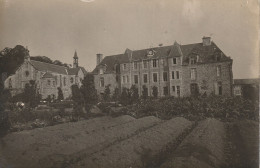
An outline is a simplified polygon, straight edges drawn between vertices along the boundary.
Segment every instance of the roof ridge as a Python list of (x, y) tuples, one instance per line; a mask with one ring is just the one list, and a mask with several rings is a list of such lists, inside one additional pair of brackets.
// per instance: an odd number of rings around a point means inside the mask
[(30, 60), (31, 61), (42, 63), (43, 63), (56, 66), (63, 67), (66, 69), (69, 67), (53, 64), (51, 63), (41, 62), (43, 61)]

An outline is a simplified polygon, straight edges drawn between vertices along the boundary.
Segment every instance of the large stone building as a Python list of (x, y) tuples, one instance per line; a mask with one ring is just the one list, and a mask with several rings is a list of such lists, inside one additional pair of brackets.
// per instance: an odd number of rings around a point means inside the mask
[(75, 52), (73, 59), (74, 60), (72, 68), (68, 68), (64, 66), (61, 66), (43, 62), (32, 60), (30, 58), (29, 51), (25, 58), (24, 63), (20, 66), (18, 68), (13, 75), (9, 76), (5, 81), (5, 88), (10, 89), (13, 96), (23, 91), (26, 84), (30, 82), (31, 80), (35, 81), (37, 88), (39, 94), (40, 92), (42, 99), (46, 99), (49, 95), (50, 97), (55, 99), (58, 95), (58, 87), (60, 87), (62, 91), (65, 99), (71, 97), (71, 86), (74, 84), (81, 85), (81, 82), (84, 78), (87, 72), (83, 67), (78, 66), (78, 57), (76, 51)]
[[(157, 92), (159, 97), (170, 96), (182, 97), (200, 94), (210, 94), (230, 96), (232, 95), (232, 85), (233, 81), (232, 64), (233, 60), (225, 55), (213, 41), (211, 41), (210, 37), (203, 37), (202, 42), (193, 44), (181, 45), (176, 42), (172, 45), (168, 46), (162, 46), (134, 51), (127, 48), (123, 54), (107, 56), (103, 59), (101, 54), (97, 54), (97, 65), (93, 72), (95, 79), (95, 85), (98, 92), (100, 94), (104, 93), (105, 86), (110, 85), (111, 94), (116, 87), (122, 90), (123, 87), (128, 88), (135, 84), (138, 89), (139, 95), (146, 92), (149, 96), (153, 96), (153, 92)], [(145, 89), (145, 92), (141, 92)]]

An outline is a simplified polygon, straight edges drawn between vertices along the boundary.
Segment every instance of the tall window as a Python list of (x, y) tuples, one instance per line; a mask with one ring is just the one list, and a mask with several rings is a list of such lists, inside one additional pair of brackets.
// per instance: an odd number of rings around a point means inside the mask
[(136, 70), (138, 66), (137, 62), (138, 63), (136, 60), (133, 65), (135, 66), (133, 68)]
[(57, 85), (56, 84), (55, 79), (53, 82), (53, 86)]
[(123, 70), (126, 70), (126, 64), (123, 64)]
[(157, 82), (157, 73), (153, 73), (153, 82)]
[(175, 88), (176, 90), (175, 86), (172, 86), (172, 91), (175, 92)]
[(173, 58), (173, 64), (176, 65), (177, 63), (177, 58)]
[(126, 79), (126, 83), (129, 83), (129, 76), (127, 74)]
[(190, 60), (190, 64), (196, 64), (197, 61), (195, 57), (191, 57)]
[(143, 74), (143, 82), (146, 83), (148, 82), (148, 75), (147, 74)]
[(29, 75), (29, 71), (25, 71), (25, 76), (28, 77)]
[(179, 71), (176, 71), (176, 79), (179, 79), (180, 77)]
[(180, 97), (180, 86), (176, 86), (177, 90), (177, 96)]
[(146, 69), (148, 68), (148, 60), (143, 60), (143, 68)]
[(100, 74), (103, 74), (104, 72), (103, 68), (100, 68), (99, 70)]
[(163, 72), (163, 81), (167, 81), (168, 79), (168, 73), (167, 72)]
[(47, 80), (47, 85), (50, 86), (51, 85), (51, 81), (49, 80)]
[(63, 82), (65, 87), (66, 85), (66, 77), (64, 77), (64, 81)]
[(163, 88), (163, 92), (166, 97), (168, 94), (168, 87), (167, 86)]
[(191, 70), (191, 80), (196, 80), (196, 79), (197, 73), (196, 75), (196, 70), (197, 69), (193, 68)]
[(217, 75), (218, 77), (221, 76), (221, 65), (218, 65), (217, 68)]
[(175, 74), (173, 70), (172, 73), (172, 79), (175, 79)]
[(157, 67), (157, 59), (153, 59), (152, 62), (153, 62), (153, 66), (154, 68)]
[(137, 84), (138, 84), (138, 75), (134, 75), (134, 83)]
[(104, 81), (104, 77), (101, 77), (100, 80), (100, 87), (104, 87), (105, 86)]

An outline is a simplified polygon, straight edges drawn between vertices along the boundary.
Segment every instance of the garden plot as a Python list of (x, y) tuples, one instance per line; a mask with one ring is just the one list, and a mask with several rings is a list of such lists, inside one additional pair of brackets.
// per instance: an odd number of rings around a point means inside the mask
[(160, 124), (127, 139), (111, 146), (90, 156), (91, 157), (86, 157), (82, 160), (70, 166), (71, 167), (82, 167), (87, 168), (85, 167), (93, 168), (100, 167), (105, 168), (118, 167), (122, 168), (127, 167), (142, 167), (146, 166), (146, 163), (151, 161), (152, 158), (166, 148), (168, 144), (173, 142), (177, 140), (177, 139), (184, 131), (192, 126), (192, 122), (180, 117), (163, 122), (165, 123)]
[(171, 168), (194, 167), (198, 168), (202, 167), (204, 168), (216, 167), (220, 167), (224, 164), (225, 160), (224, 149), (225, 134), (226, 134), (225, 130), (224, 123), (221, 122), (215, 119), (207, 119), (200, 122), (196, 128), (185, 138), (178, 148), (174, 152), (169, 160), (162, 164), (161, 168)]
[[(83, 135), (90, 136), (91, 133), (105, 130), (115, 126), (124, 124), (137, 120), (129, 116), (122, 116), (117, 118), (105, 117), (97, 118), (93, 119), (70, 123), (66, 123), (44, 128), (40, 128), (32, 130), (12, 133), (4, 137), (1, 142), (0, 150), (6, 158), (8, 160), (12, 163), (16, 162), (19, 163), (23, 163), (23, 165), (32, 164), (44, 156), (52, 154), (56, 152), (66, 154), (71, 150), (70, 146), (72, 141), (77, 138), (83, 137)], [(61, 151), (57, 151), (58, 148)], [(78, 147), (80, 148), (80, 144)]]

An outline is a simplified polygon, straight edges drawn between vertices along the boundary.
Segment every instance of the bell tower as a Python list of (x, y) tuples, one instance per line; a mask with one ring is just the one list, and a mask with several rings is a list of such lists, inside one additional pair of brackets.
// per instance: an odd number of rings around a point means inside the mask
[(75, 51), (74, 55), (73, 60), (74, 58), (73, 64), (73, 68), (77, 68), (78, 66), (78, 58), (76, 50)]

